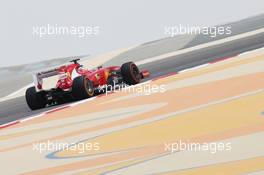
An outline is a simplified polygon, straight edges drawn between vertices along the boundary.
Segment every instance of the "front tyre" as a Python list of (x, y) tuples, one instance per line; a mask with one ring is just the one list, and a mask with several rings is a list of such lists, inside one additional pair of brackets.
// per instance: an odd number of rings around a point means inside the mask
[(26, 90), (26, 100), (27, 104), (31, 110), (35, 110), (43, 108), (46, 106), (46, 101), (45, 99), (40, 92), (36, 92), (36, 91), (35, 87), (31, 87)]
[(131, 62), (126, 62), (128, 63), (124, 63), (121, 67), (121, 74), (125, 83), (129, 85), (134, 85), (139, 83), (141, 79), (141, 75), (139, 70), (137, 66), (136, 67), (135, 63)]
[(80, 100), (94, 96), (94, 89), (92, 81), (91, 81), (84, 76), (78, 76), (80, 77), (76, 77), (73, 81), (72, 90), (72, 94), (75, 100)]

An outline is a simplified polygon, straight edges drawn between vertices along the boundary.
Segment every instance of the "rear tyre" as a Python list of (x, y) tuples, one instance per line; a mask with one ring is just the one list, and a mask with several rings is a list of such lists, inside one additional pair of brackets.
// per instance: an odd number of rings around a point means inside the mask
[(75, 100), (80, 100), (94, 96), (94, 89), (92, 81), (91, 81), (84, 76), (78, 76), (80, 77), (76, 77), (73, 81), (72, 90), (72, 94)]
[(141, 79), (141, 75), (139, 70), (137, 66), (132, 62), (126, 62), (128, 63), (124, 63), (121, 67), (121, 74), (125, 83), (129, 85), (134, 85), (139, 83)]
[(45, 99), (40, 92), (36, 92), (36, 91), (35, 87), (31, 87), (26, 90), (26, 101), (28, 105), (31, 110), (35, 110), (43, 108), (46, 106), (46, 101)]

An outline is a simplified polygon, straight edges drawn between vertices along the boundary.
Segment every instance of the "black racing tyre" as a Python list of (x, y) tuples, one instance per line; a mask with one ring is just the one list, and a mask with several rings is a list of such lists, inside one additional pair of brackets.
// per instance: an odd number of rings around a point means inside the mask
[(26, 95), (26, 101), (28, 105), (31, 110), (35, 110), (43, 108), (46, 106), (46, 101), (42, 94), (38, 92), (37, 93), (35, 87), (31, 87), (27, 89), (26, 92), (25, 97)]
[(94, 89), (92, 81), (91, 81), (84, 76), (78, 76), (80, 77), (76, 77), (73, 81), (72, 90), (72, 94), (75, 100), (80, 100), (94, 96)]
[(132, 62), (126, 62), (128, 63), (124, 63), (121, 67), (121, 74), (125, 83), (129, 85), (134, 85), (139, 83), (141, 79), (140, 71), (139, 70), (137, 66)]

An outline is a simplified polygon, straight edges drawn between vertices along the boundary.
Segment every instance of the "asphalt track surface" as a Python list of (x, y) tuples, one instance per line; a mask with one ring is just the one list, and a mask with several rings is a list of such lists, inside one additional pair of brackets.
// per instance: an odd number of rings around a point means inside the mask
[[(160, 76), (165, 75), (172, 72), (177, 72), (189, 68), (220, 59), (234, 56), (241, 53), (259, 48), (264, 47), (264, 32), (256, 35), (241, 39), (233, 41), (227, 42), (223, 44), (206, 48), (193, 51), (183, 54), (171, 57), (168, 57), (164, 59), (149, 63), (138, 66), (142, 69), (148, 69), (151, 74), (150, 79)], [(5, 101), (0, 103), (0, 124), (4, 124), (15, 120), (28, 117), (51, 109), (58, 106), (49, 107), (41, 110), (31, 111), (27, 106), (24, 97), (20, 97)]]
[(186, 69), (203, 64), (221, 59), (230, 57), (235, 56), (241, 53), (259, 48), (264, 47), (264, 33), (260, 33), (251, 37), (248, 37), (241, 39), (224, 43), (219, 45), (206, 48), (193, 51), (183, 54), (166, 58), (161, 60), (145, 64), (138, 67), (142, 68), (147, 69), (151, 72), (152, 78), (173, 72), (177, 72)]

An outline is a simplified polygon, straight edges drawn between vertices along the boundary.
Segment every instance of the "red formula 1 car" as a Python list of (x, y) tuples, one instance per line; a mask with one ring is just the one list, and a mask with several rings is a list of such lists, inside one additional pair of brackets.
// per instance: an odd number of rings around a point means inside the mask
[[(98, 90), (109, 85), (125, 83), (125, 84), (130, 85), (138, 84), (140, 80), (149, 76), (149, 72), (146, 70), (140, 72), (137, 66), (133, 62), (129, 62), (125, 63), (121, 66), (102, 67), (98, 67), (97, 70), (88, 70), (83, 68), (83, 66), (78, 63), (79, 59), (71, 60), (72, 64), (65, 65), (46, 71), (44, 71), (34, 74), (34, 82), (35, 86), (31, 87), (26, 90), (26, 101), (30, 109), (34, 110), (43, 108), (48, 105), (65, 103), (66, 102), (75, 100), (79, 100), (91, 97), (97, 94)], [(43, 89), (43, 79), (50, 77), (58, 75), (58, 80), (55, 87), (50, 89)]]

